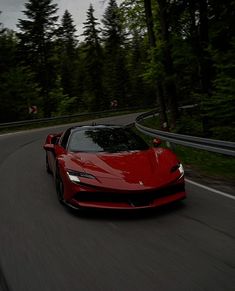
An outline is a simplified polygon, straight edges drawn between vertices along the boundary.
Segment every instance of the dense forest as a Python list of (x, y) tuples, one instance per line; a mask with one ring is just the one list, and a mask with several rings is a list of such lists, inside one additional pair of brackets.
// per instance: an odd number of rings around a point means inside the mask
[[(174, 128), (180, 117), (179, 104), (199, 104), (200, 116), (205, 134), (208, 136), (212, 128), (219, 131), (223, 127), (234, 125), (235, 111), (235, 0), (123, 0), (119, 6), (115, 0), (106, 1), (106, 8), (103, 16), (99, 23), (92, 5), (88, 7), (82, 35), (78, 37), (72, 14), (66, 10), (60, 20), (58, 16), (58, 5), (52, 0), (29, 0), (25, 3), (24, 18), (18, 20), (17, 31), (10, 30), (1, 23), (0, 32), (0, 122), (5, 122), (32, 118), (28, 111), (29, 106), (35, 105), (38, 109), (37, 117), (48, 117), (87, 111), (97, 111), (111, 108), (110, 104), (114, 99), (119, 108), (139, 106), (159, 106), (161, 114), (161, 123), (168, 122)], [(170, 110), (170, 117), (165, 113)]]

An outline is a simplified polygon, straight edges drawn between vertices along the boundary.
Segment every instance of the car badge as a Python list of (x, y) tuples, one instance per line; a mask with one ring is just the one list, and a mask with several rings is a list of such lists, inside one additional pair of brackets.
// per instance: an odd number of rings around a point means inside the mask
[(144, 185), (142, 181), (139, 181), (140, 186), (141, 185)]

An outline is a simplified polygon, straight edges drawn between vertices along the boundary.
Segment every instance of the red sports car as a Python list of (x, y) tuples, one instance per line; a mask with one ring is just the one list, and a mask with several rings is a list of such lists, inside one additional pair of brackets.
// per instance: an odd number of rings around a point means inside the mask
[(156, 141), (152, 148), (141, 138), (130, 129), (122, 126), (98, 125), (92, 126), (76, 126), (68, 129), (62, 133), (56, 134), (48, 134), (44, 147), (46, 151), (46, 163), (47, 171), (53, 174), (55, 181), (56, 189), (59, 201), (64, 204), (76, 209), (91, 208), (129, 209), (152, 208), (186, 198), (184, 179), (184, 171), (182, 165), (173, 152), (168, 149), (160, 147)]

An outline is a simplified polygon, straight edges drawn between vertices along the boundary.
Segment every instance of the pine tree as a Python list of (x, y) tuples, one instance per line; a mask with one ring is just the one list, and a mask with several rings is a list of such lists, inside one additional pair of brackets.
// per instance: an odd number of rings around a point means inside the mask
[(96, 27), (99, 25), (99, 22), (97, 22), (97, 18), (94, 17), (94, 9), (92, 4), (90, 4), (90, 6), (87, 12), (87, 20), (88, 21), (84, 22), (84, 30), (83, 34), (85, 37), (84, 42), (85, 40), (86, 46), (93, 48), (95, 48), (99, 50), (100, 46), (100, 39), (99, 35), (100, 31), (101, 30)]
[(10, 30), (6, 28), (3, 28), (0, 34), (0, 103), (0, 122), (14, 121), (28, 118), (28, 106), (33, 104), (39, 106), (40, 98), (37, 84), (33, 81), (33, 77), (31, 72), (27, 69), (19, 64), (17, 58), (16, 51), (17, 53), (17, 44), (18, 40), (14, 31)]
[(52, 60), (53, 52), (53, 40), (55, 36), (56, 24), (58, 17), (56, 14), (57, 10), (57, 4), (52, 4), (52, 0), (29, 0), (25, 5), (25, 11), (23, 11), (27, 19), (20, 19), (18, 26), (21, 32), (18, 34), (20, 41), (20, 51), (25, 65), (29, 66), (35, 75), (35, 79), (39, 85), (44, 99), (43, 109), (46, 116), (50, 116), (55, 106), (49, 98), (49, 93), (54, 87), (56, 79), (55, 66)]
[[(5, 29), (4, 28), (2, 23), (0, 21), (0, 35), (3, 34)], [(0, 11), (0, 16), (2, 12), (3, 11)]]
[(76, 35), (76, 30), (72, 16), (66, 9), (62, 18), (61, 25), (58, 30), (58, 59), (59, 67), (61, 78), (61, 84), (63, 88), (64, 93), (69, 95), (71, 97), (75, 96), (75, 78), (76, 56), (77, 58), (76, 51), (77, 43), (78, 43)]
[(104, 26), (103, 33), (103, 38), (105, 42), (105, 46), (111, 48), (109, 49), (117, 48), (118, 50), (118, 46), (122, 45), (124, 41), (124, 36), (121, 19), (121, 15), (119, 11), (118, 4), (117, 6), (116, 0), (109, 0), (108, 6), (105, 11), (104, 18), (103, 16), (102, 22)]
[(66, 11), (65, 9), (64, 15), (63, 13), (61, 25), (59, 29), (59, 38), (64, 48), (64, 53), (66, 53), (70, 58), (74, 57), (76, 47), (77, 43), (76, 35), (76, 30), (72, 16), (67, 9)]
[[(126, 101), (127, 93), (127, 89), (128, 77), (126, 67), (125, 53), (124, 49), (125, 39), (125, 34), (122, 25), (121, 15), (116, 0), (110, 0), (104, 14), (102, 22), (104, 26), (103, 31), (103, 39), (105, 52), (104, 53), (104, 57), (105, 61), (104, 64), (105, 68), (104, 73), (104, 81), (107, 99), (110, 101), (116, 99), (121, 106), (128, 105)], [(134, 103), (134, 101), (131, 102)]]
[(94, 9), (91, 3), (87, 13), (87, 20), (84, 24), (84, 41), (85, 63), (85, 68), (86, 74), (85, 78), (87, 86), (86, 87), (86, 92), (89, 106), (92, 110), (96, 110), (101, 109), (104, 105), (103, 95), (102, 74), (102, 49), (100, 43), (100, 39), (99, 35), (100, 31), (97, 27), (99, 24), (94, 16)]

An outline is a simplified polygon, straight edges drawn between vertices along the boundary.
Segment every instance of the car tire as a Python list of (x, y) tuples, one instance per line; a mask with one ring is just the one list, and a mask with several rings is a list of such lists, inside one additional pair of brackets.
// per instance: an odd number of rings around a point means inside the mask
[(64, 189), (63, 182), (61, 178), (59, 173), (59, 169), (58, 168), (56, 169), (55, 182), (57, 197), (58, 199), (61, 204), (64, 204)]
[(46, 169), (47, 173), (52, 174), (52, 171), (51, 171), (48, 161), (48, 157), (46, 153)]

